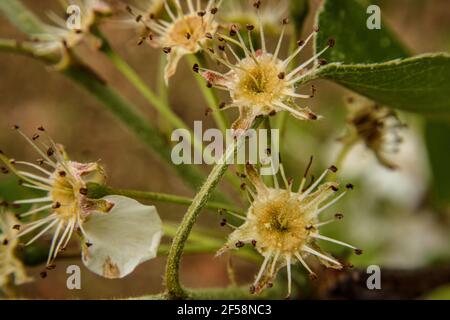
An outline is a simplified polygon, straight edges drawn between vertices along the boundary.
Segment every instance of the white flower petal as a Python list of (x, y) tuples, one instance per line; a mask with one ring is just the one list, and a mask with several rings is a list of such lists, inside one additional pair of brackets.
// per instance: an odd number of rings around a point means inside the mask
[(109, 213), (94, 212), (83, 225), (83, 229), (87, 237), (86, 242), (83, 246), (83, 261), (87, 268), (93, 272), (107, 278), (120, 278), (124, 277), (130, 273), (141, 263), (153, 258), (157, 255), (157, 250), (163, 233), (162, 228), (162, 223), (154, 206), (149, 206), (143, 205), (135, 200), (121, 196), (107, 196), (102, 199), (112, 202), (114, 206)]

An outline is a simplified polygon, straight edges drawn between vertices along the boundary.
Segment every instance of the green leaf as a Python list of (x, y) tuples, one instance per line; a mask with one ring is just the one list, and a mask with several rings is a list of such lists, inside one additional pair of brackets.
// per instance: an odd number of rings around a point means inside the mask
[(450, 133), (450, 119), (445, 119), (439, 120), (435, 119), (431, 119), (426, 122), (425, 134), (432, 173), (433, 178), (433, 192), (435, 199), (434, 199), (438, 205), (444, 205), (450, 203), (450, 143), (449, 135)]
[(371, 16), (367, 12), (368, 5), (362, 5), (360, 1), (350, 0), (325, 0), (323, 5), (317, 16), (317, 24), (320, 28), (315, 41), (316, 51), (319, 51), (326, 46), (328, 38), (334, 38), (336, 43), (332, 50), (328, 50), (324, 55), (323, 58), (330, 62), (337, 62), (349, 64), (362, 63), (375, 63), (388, 61), (409, 56), (408, 52), (402, 44), (398, 41), (396, 36), (392, 33), (382, 20), (381, 29), (375, 29), (371, 30), (367, 28), (367, 19)]
[(450, 113), (450, 54), (426, 54), (421, 56), (375, 64), (364, 64), (350, 65), (330, 64), (319, 70), (315, 76), (331, 80), (340, 84), (358, 93), (368, 97), (380, 103), (394, 108), (421, 113)]

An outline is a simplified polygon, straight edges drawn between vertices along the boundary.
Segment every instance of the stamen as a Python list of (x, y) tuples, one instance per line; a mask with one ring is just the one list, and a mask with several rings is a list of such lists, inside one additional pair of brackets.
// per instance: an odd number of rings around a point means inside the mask
[(271, 257), (271, 254), (268, 254), (264, 259), (263, 263), (262, 264), (255, 280), (253, 284), (253, 286), (256, 286), (260, 279), (262, 275), (266, 268), (267, 264)]
[(335, 264), (339, 266), (341, 266), (343, 265), (339, 262), (317, 251), (305, 245), (303, 245), (302, 250), (306, 252), (321, 258), (325, 260)]
[(342, 192), (342, 193), (327, 204), (320, 208), (314, 213), (314, 217), (317, 217), (319, 214), (327, 209), (332, 206), (337, 202), (343, 197), (344, 197), (347, 192), (346, 191)]
[(287, 270), (288, 288), (288, 293), (287, 298), (289, 298), (291, 294), (291, 288), (292, 284), (291, 277), (291, 257), (292, 256), (288, 255), (286, 257)]
[(304, 260), (299, 253), (295, 252), (294, 254), (299, 261), (303, 266), (310, 274), (311, 275), (317, 276), (316, 275), (310, 268)]
[(356, 250), (357, 248), (351, 245), (341, 241), (318, 234), (311, 234), (312, 237), (318, 239), (319, 239), (330, 242)]

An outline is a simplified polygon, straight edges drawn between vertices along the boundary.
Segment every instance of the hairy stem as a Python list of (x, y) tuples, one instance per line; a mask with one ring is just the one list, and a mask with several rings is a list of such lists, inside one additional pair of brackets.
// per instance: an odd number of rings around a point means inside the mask
[[(120, 195), (132, 198), (138, 200), (148, 200), (160, 202), (177, 204), (182, 205), (191, 205), (193, 201), (191, 198), (169, 194), (153, 192), (132, 190), (126, 189), (120, 189), (112, 188), (94, 183), (90, 183), (87, 185), (88, 193), (88, 197), (96, 199), (101, 198), (108, 195)], [(212, 201), (208, 202), (205, 208), (209, 209), (224, 210), (229, 211), (243, 215), (245, 214), (242, 210), (231, 205), (226, 203)]]
[[(219, 162), (212, 170), (207, 179), (197, 194), (194, 198), (192, 203), (188, 209), (180, 225), (174, 238), (170, 249), (166, 266), (165, 279), (166, 290), (168, 295), (176, 299), (185, 298), (186, 294), (179, 281), (179, 270), (181, 257), (183, 252), (184, 246), (195, 223), (203, 207), (205, 207), (213, 191), (228, 168), (228, 161), (234, 154), (237, 149), (241, 146), (244, 141), (245, 134), (241, 134), (235, 139), (234, 143), (229, 146)], [(254, 128), (258, 127), (262, 119), (258, 118), (252, 126)]]

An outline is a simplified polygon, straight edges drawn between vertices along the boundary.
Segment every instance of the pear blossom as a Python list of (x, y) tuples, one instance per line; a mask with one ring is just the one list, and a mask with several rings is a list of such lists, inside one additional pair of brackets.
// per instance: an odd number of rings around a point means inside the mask
[[(239, 109), (240, 116), (233, 125), (234, 130), (241, 129), (246, 131), (257, 116), (275, 115), (278, 111), (286, 111), (295, 117), (302, 120), (315, 120), (319, 117), (307, 107), (301, 107), (296, 104), (296, 99), (309, 99), (314, 97), (315, 88), (311, 86), (311, 92), (305, 93), (297, 93), (297, 83), (316, 72), (318, 68), (326, 62), (318, 59), (327, 49), (334, 46), (334, 39), (329, 39), (326, 47), (308, 60), (291, 68), (299, 54), (314, 37), (315, 31), (304, 40), (297, 41), (298, 46), (291, 55), (284, 59), (280, 59), (280, 52), (289, 19), (283, 19), (281, 33), (275, 49), (272, 51), (267, 47), (262, 19), (259, 19), (259, 28), (261, 48), (256, 49), (252, 39), (255, 25), (246, 25), (248, 44), (244, 39), (237, 25), (231, 25), (228, 35), (217, 33), (218, 42), (217, 51), (214, 47), (206, 50), (213, 58), (230, 70), (224, 73), (194, 65), (194, 71), (199, 72), (207, 81), (208, 87), (214, 87), (229, 92), (231, 102), (221, 104), (221, 109), (235, 107)], [(256, 0), (255, 7), (260, 10), (261, 2)], [(242, 58), (233, 47), (237, 47), (243, 54)]]
[[(168, 1), (166, 0), (164, 4), (165, 9), (171, 21), (160, 20), (153, 14), (144, 13), (137, 11), (135, 13), (132, 7), (128, 7), (128, 11), (134, 16), (136, 21), (142, 24), (145, 28), (146, 32), (144, 32), (140, 43), (147, 39), (151, 46), (162, 49), (167, 55), (168, 59), (164, 74), (166, 84), (175, 73), (179, 62), (182, 57), (189, 54), (194, 54), (200, 51), (205, 44), (213, 37), (219, 26), (214, 18), (223, 0), (208, 0), (207, 4), (204, 8), (199, 0), (194, 4), (193, 0), (186, 0), (186, 8), (184, 8), (179, 0)], [(173, 4), (175, 11), (171, 8), (170, 4)]]
[(328, 172), (336, 172), (337, 168), (333, 166), (324, 171), (322, 175), (309, 186), (305, 187), (306, 179), (310, 163), (301, 182), (299, 190), (295, 192), (292, 188), (292, 181), (287, 180), (282, 165), (280, 169), (284, 184), (284, 189), (280, 186), (276, 176), (274, 176), (274, 187), (269, 187), (264, 184), (260, 176), (254, 167), (250, 165), (246, 165), (246, 174), (253, 188), (246, 187), (252, 202), (245, 217), (234, 213), (233, 215), (242, 220), (243, 224), (235, 229), (229, 236), (225, 245), (217, 254), (221, 254), (226, 251), (240, 248), (248, 244), (252, 245), (264, 258), (263, 262), (251, 288), (251, 293), (259, 293), (264, 289), (271, 286), (279, 269), (286, 267), (288, 280), (288, 297), (291, 293), (291, 265), (299, 262), (310, 274), (313, 279), (317, 277), (307, 263), (307, 256), (316, 257), (324, 266), (336, 269), (343, 269), (343, 264), (335, 258), (320, 249), (318, 240), (330, 242), (351, 248), (359, 255), (363, 252), (352, 245), (321, 235), (320, 228), (344, 217), (339, 212), (332, 219), (320, 220), (319, 216), (341, 199), (353, 186), (348, 184), (345, 191), (339, 192), (339, 184), (335, 182), (323, 182)]
[[(45, 196), (13, 201), (17, 205), (30, 204), (34, 205), (29, 211), (19, 215), (22, 221), (13, 227), (17, 231), (14, 239), (32, 235), (25, 245), (31, 244), (48, 232), (52, 237), (46, 268), (50, 271), (58, 254), (66, 248), (74, 233), (79, 235), (82, 248), (82, 260), (88, 269), (107, 278), (121, 278), (132, 272), (137, 265), (156, 256), (162, 233), (162, 224), (155, 207), (143, 205), (132, 199), (121, 196), (108, 196), (101, 199), (91, 199), (88, 194), (88, 183), (104, 184), (106, 177), (104, 169), (98, 162), (80, 163), (69, 159), (62, 145), (56, 144), (49, 136), (43, 127), (30, 138), (16, 126), (15, 128), (32, 146), (40, 156), (36, 163), (8, 159), (4, 154), (0, 154), (0, 159), (5, 163), (4, 172), (12, 171), (20, 178), (22, 186), (43, 192)], [(23, 222), (29, 217), (35, 217), (31, 222)]]

